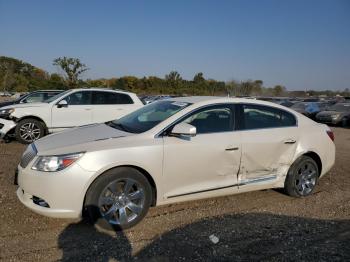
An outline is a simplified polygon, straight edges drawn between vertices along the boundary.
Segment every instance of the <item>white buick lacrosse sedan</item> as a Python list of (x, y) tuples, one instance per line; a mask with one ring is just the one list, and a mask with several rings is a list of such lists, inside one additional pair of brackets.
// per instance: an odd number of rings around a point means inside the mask
[(286, 193), (294, 197), (302, 197), (312, 194), (319, 179), (331, 169), (335, 159), (335, 150), (333, 132), (325, 125), (319, 124), (288, 108), (267, 102), (246, 99), (207, 97), (187, 97), (164, 100), (150, 104), (117, 120), (105, 123), (86, 126), (45, 137), (29, 145), (23, 155), (19, 165), (16, 180), (19, 186), (17, 193), (19, 199), (25, 206), (38, 213), (53, 217), (75, 218), (86, 214), (93, 221), (103, 227), (112, 227), (116, 229), (125, 229), (135, 225), (145, 216), (150, 206), (161, 205), (184, 201), (220, 196), (270, 188), (284, 188)]

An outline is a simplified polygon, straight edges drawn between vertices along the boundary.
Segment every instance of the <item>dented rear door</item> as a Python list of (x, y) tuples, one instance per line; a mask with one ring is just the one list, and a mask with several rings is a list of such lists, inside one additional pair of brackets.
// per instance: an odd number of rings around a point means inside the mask
[(241, 108), (241, 120), (243, 123), (240, 128), (242, 147), (241, 165), (238, 180), (240, 184), (245, 185), (271, 181), (272, 182), (280, 176), (286, 175), (288, 169), (292, 162), (298, 144), (299, 134), (299, 130), (297, 126), (297, 121), (294, 115), (290, 112), (267, 106), (261, 106), (249, 105)]

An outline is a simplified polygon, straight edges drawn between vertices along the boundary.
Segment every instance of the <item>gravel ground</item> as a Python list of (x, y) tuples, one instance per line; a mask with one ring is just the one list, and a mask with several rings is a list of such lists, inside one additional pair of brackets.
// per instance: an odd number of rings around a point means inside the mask
[(111, 234), (99, 231), (82, 221), (47, 218), (33, 213), (20, 204), (15, 195), (16, 186), (13, 185), (13, 173), (25, 146), (14, 142), (0, 145), (0, 261), (127, 261), (131, 260), (148, 261), (179, 261), (183, 260), (206, 261), (249, 261), (253, 260), (268, 261), (350, 261), (350, 129), (334, 128), (337, 148), (336, 165), (320, 182), (315, 193), (311, 197), (297, 199), (286, 196), (279, 190), (265, 190), (218, 198), (152, 208), (146, 218), (136, 227), (123, 233)]

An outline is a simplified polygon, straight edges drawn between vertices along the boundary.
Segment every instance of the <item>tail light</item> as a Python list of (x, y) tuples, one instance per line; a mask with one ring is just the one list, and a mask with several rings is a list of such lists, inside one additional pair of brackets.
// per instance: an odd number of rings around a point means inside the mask
[(335, 137), (333, 131), (329, 130), (327, 130), (327, 134), (332, 141), (336, 140), (335, 139)]

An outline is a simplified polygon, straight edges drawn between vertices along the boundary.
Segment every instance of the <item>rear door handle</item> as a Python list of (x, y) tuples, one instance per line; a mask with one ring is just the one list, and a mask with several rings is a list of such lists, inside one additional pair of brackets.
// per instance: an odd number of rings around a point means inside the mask
[(284, 141), (284, 144), (292, 144), (296, 143), (296, 140), (292, 139), (288, 139)]
[(238, 147), (229, 147), (224, 150), (226, 151), (235, 151), (239, 149)]

